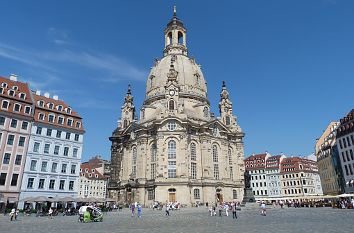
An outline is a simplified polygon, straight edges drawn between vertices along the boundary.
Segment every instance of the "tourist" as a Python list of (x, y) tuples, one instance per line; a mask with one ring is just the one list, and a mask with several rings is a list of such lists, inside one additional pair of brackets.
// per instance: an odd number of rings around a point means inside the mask
[(236, 211), (237, 209), (237, 205), (235, 201), (231, 206), (233, 217), (233, 219), (237, 219), (237, 215)]
[(225, 211), (227, 218), (229, 215), (228, 216), (229, 207), (228, 203), (225, 203), (224, 206)]
[(223, 207), (220, 203), (218, 207), (219, 217), (222, 217), (222, 213)]
[(264, 201), (262, 201), (260, 205), (261, 209), (261, 215), (266, 216), (266, 205)]
[(135, 204), (131, 204), (131, 217), (134, 217), (135, 215)]
[(15, 214), (16, 216), (16, 209), (14, 208), (13, 207), (10, 213), (10, 221), (13, 221), (14, 217), (16, 220)]
[(166, 208), (165, 213), (166, 211), (166, 216), (169, 216), (170, 207), (169, 204), (166, 204)]
[(137, 205), (137, 210), (138, 218), (141, 218), (141, 212), (142, 208), (140, 204)]
[(216, 216), (216, 203), (212, 205), (212, 207), (213, 215)]
[(49, 218), (52, 219), (53, 217), (53, 210), (50, 206), (48, 213)]

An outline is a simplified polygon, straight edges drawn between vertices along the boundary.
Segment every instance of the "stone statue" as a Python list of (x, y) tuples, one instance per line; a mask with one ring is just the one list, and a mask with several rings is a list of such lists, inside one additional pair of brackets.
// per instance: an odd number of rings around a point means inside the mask
[(251, 188), (251, 182), (250, 184), (251, 178), (251, 177), (249, 173), (249, 171), (245, 171), (244, 173), (245, 187), (246, 188)]

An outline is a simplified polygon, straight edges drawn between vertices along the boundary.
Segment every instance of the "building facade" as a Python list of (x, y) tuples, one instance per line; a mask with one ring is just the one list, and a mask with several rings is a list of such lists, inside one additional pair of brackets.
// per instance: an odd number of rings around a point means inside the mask
[(267, 179), (266, 176), (266, 162), (270, 155), (269, 153), (265, 153), (263, 154), (258, 154), (249, 156), (245, 161), (245, 169), (250, 172), (249, 173), (251, 178), (251, 186), (255, 199), (259, 199), (261, 198), (268, 197)]
[(341, 164), (344, 178), (345, 182), (345, 193), (354, 193), (354, 109), (348, 113), (346, 117), (345, 117), (340, 120), (340, 124), (337, 129), (337, 139), (336, 137), (337, 147)]
[(243, 139), (244, 135), (233, 114), (229, 93), (224, 82), (221, 90), (219, 106), (220, 113), (219, 117), (215, 117), (210, 111), (210, 103), (207, 97), (207, 85), (200, 67), (193, 58), (189, 57), (186, 42), (186, 29), (175, 13), (164, 31), (165, 39), (165, 45), (162, 58), (156, 60), (147, 80), (145, 99), (140, 111), (140, 119), (137, 118), (130, 86), (121, 109), (122, 114), (117, 128), (110, 139), (112, 143), (111, 150), (111, 165), (112, 175), (109, 185), (110, 196), (122, 202), (130, 203), (137, 201), (144, 205), (149, 205), (155, 201), (163, 202), (176, 201), (189, 206), (197, 202), (207, 203), (226, 201), (236, 199), (242, 201), (244, 185), (243, 181), (244, 165)]
[[(20, 198), (22, 200), (29, 197), (45, 196), (50, 198), (55, 197), (59, 198), (71, 196), (76, 198), (78, 191), (79, 173), (83, 142), (83, 137), (84, 131), (82, 123), (82, 118), (68, 105), (56, 96), (50, 97), (48, 93), (41, 95), (38, 91), (32, 94), (35, 107), (34, 114), (34, 118), (24, 172)], [(20, 209), (23, 203), (20, 202)]]
[(285, 157), (284, 155), (275, 155), (277, 156), (272, 156), (267, 159), (266, 162), (266, 170), (265, 168), (266, 176), (266, 180), (268, 192), (268, 197), (276, 198), (277, 197), (282, 197), (281, 188), (280, 169), (280, 165)]
[(31, 96), (29, 87), (27, 83), (17, 81), (17, 77), (11, 74), (10, 79), (6, 78), (0, 77), (0, 128), (0, 208), (1, 212), (5, 208), (10, 208), (18, 202), (26, 156), (31, 130), (33, 115), (33, 110)]
[(80, 174), (79, 185), (78, 196), (80, 197), (87, 198), (91, 197), (96, 198), (106, 198), (107, 184), (107, 180), (103, 174), (99, 171), (102, 167), (94, 163), (87, 162), (80, 165)]
[(315, 148), (316, 149), (315, 153), (317, 158), (317, 162), (319, 170), (323, 192), (326, 195), (337, 195), (345, 192), (343, 188), (343, 175), (341, 171), (340, 161), (338, 155), (337, 151), (336, 136), (337, 129), (339, 125), (339, 122), (331, 122), (318, 140), (317, 140)]

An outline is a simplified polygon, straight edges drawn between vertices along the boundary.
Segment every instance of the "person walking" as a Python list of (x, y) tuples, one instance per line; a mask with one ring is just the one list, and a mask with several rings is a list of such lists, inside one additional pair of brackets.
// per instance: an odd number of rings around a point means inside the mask
[(219, 213), (219, 217), (222, 217), (222, 213), (223, 207), (221, 204), (219, 204), (218, 209)]
[(165, 213), (166, 211), (166, 216), (169, 216), (170, 207), (169, 204), (166, 204), (166, 208)]
[(142, 208), (140, 204), (138, 204), (137, 209), (138, 218), (141, 218), (141, 214)]
[(10, 221), (13, 221), (14, 217), (15, 219), (16, 212), (15, 208), (12, 208), (10, 214)]
[(229, 207), (228, 203), (225, 203), (224, 206), (225, 211), (227, 218), (229, 216), (228, 211), (229, 211)]
[(261, 209), (261, 215), (266, 216), (266, 205), (264, 201), (262, 201), (260, 205)]
[(51, 219), (53, 219), (53, 210), (50, 206), (48, 213), (48, 217)]
[(232, 211), (233, 219), (237, 219), (237, 213), (236, 212), (237, 208), (237, 204), (235, 203), (233, 203), (232, 206)]
[(135, 204), (131, 204), (131, 217), (134, 217), (135, 215)]

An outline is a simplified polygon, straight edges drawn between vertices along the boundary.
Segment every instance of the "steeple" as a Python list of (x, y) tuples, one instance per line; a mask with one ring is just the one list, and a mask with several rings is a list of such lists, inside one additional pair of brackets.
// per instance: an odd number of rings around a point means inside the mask
[(135, 116), (135, 107), (133, 101), (133, 97), (131, 89), (131, 85), (129, 83), (128, 88), (124, 101), (124, 103), (121, 109), (121, 121), (119, 122), (120, 126), (120, 128), (126, 128), (134, 120)]
[(222, 89), (220, 94), (219, 109), (221, 119), (223, 123), (227, 126), (231, 125), (235, 121), (233, 116), (232, 113), (232, 103), (229, 98), (229, 93), (226, 87), (225, 81), (223, 81), (222, 84)]
[(170, 21), (167, 25), (166, 29), (164, 31), (165, 37), (165, 41), (164, 56), (171, 54), (180, 54), (187, 55), (186, 38), (186, 29), (183, 24), (181, 20), (177, 17), (176, 8), (176, 6), (174, 6), (173, 15), (172, 19)]

